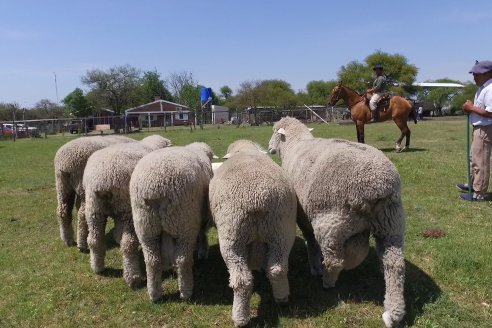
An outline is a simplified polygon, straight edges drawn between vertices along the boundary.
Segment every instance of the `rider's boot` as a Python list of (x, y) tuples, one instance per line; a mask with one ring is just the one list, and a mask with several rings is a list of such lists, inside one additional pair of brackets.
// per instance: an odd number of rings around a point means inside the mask
[(378, 121), (378, 111), (376, 110), (371, 110), (371, 121), (370, 119), (369, 123), (374, 123)]

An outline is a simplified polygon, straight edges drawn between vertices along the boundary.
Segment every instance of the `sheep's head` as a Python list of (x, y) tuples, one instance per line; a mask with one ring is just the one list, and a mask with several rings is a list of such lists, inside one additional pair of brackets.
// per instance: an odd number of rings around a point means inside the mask
[(286, 138), (286, 133), (285, 129), (281, 127), (281, 128), (276, 129), (274, 126), (273, 133), (273, 134), (269, 142), (269, 146), (268, 150), (270, 154), (274, 154), (280, 151), (280, 146), (282, 142), (285, 142)]
[(172, 146), (172, 144), (170, 140), (159, 135), (152, 135), (146, 137), (140, 141), (140, 143), (154, 150), (168, 147)]
[(194, 142), (186, 146), (187, 148), (192, 150), (196, 152), (204, 152), (206, 155), (210, 160), (219, 158), (214, 154), (214, 153), (211, 147), (207, 144), (203, 142)]
[(247, 140), (242, 139), (234, 142), (229, 145), (227, 152), (227, 154), (223, 156), (224, 160), (229, 158), (235, 154), (240, 153), (251, 152), (255, 153), (259, 152), (264, 154), (268, 153), (263, 150), (261, 146), (249, 140)]

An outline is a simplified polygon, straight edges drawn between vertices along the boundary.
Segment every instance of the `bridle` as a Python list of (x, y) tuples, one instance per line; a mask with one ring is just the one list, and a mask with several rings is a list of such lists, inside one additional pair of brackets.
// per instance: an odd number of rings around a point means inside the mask
[(335, 90), (333, 91), (335, 91), (330, 98), (329, 106), (333, 106), (340, 100), (341, 96), (342, 88), (340, 85), (336, 85)]
[[(329, 106), (333, 106), (337, 101), (341, 99), (341, 96), (342, 90), (344, 87), (340, 84), (339, 84), (335, 87), (333, 95), (330, 98)], [(360, 98), (360, 100), (354, 103), (350, 106), (351, 105), (347, 104), (350, 109), (353, 105), (360, 103), (359, 102), (365, 101), (365, 95), (360, 95), (357, 93), (356, 93)]]

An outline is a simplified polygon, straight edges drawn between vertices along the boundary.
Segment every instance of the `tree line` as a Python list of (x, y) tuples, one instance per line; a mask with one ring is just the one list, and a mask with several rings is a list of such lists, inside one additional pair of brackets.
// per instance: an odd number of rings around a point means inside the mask
[[(243, 81), (235, 92), (226, 84), (218, 90), (213, 90), (211, 103), (226, 106), (234, 110), (241, 110), (247, 108), (269, 107), (281, 110), (288, 110), (304, 104), (313, 105), (325, 105), (331, 91), (338, 81), (362, 94), (371, 87), (374, 78), (372, 67), (377, 64), (383, 64), (390, 93), (413, 98), (420, 102), (429, 101), (437, 108), (448, 107), (452, 113), (459, 110), (466, 99), (473, 99), (476, 88), (474, 83), (457, 81), (446, 78), (437, 79), (431, 82), (451, 82), (464, 84), (466, 88), (422, 88), (413, 86), (418, 70), (416, 66), (409, 63), (403, 55), (386, 53), (379, 50), (365, 58), (364, 62), (352, 61), (341, 67), (335, 80), (315, 80), (308, 83), (305, 90), (295, 92), (288, 82), (278, 79)], [(21, 108), (16, 103), (10, 104), (0, 103), (0, 121), (11, 120), (15, 110), (17, 119), (35, 119), (81, 117), (91, 116), (93, 112), (102, 109), (111, 109), (116, 116), (122, 114), (126, 109), (154, 101), (155, 97), (187, 106), (192, 109), (200, 108), (200, 85), (191, 72), (175, 72), (164, 78), (156, 71), (143, 71), (129, 65), (111, 67), (106, 70), (97, 69), (89, 70), (80, 80), (85, 89), (77, 87), (58, 104), (48, 99), (42, 99), (31, 108)]]

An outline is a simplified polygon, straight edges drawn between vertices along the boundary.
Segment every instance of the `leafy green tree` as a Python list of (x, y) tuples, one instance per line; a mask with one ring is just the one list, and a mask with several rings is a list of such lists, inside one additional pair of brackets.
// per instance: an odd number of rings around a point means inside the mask
[(116, 115), (120, 115), (124, 109), (138, 104), (138, 99), (136, 91), (140, 81), (140, 71), (132, 66), (127, 65), (112, 67), (106, 71), (96, 69), (88, 71), (85, 76), (82, 77), (82, 83), (88, 86), (92, 92), (92, 97), (97, 99), (97, 103), (110, 107)]
[(148, 71), (144, 72), (143, 76), (140, 81), (138, 93), (139, 93), (139, 97), (140, 103), (146, 103), (154, 101), (155, 97), (158, 96), (163, 100), (174, 101), (173, 97), (170, 91), (166, 87), (165, 82), (160, 78), (160, 74), (155, 71)]
[(287, 109), (296, 106), (296, 96), (289, 83), (282, 80), (264, 80), (256, 87), (256, 91), (258, 95), (258, 104), (261, 106), (269, 106), (281, 109)]
[(465, 87), (460, 90), (462, 91), (458, 93), (451, 99), (450, 106), (450, 110), (451, 114), (453, 114), (462, 110), (462, 107), (466, 100), (470, 100), (473, 101), (476, 92), (478, 87), (477, 87), (475, 83), (471, 82), (464, 83)]
[(384, 67), (384, 72), (388, 79), (388, 83), (389, 91), (395, 94), (405, 96), (415, 92), (416, 88), (412, 86), (418, 71), (415, 65), (409, 64), (406, 58), (399, 54), (392, 55), (379, 50), (365, 58), (365, 63), (360, 63), (356, 61), (349, 62), (346, 66), (342, 66), (338, 73), (338, 77), (341, 82), (362, 94), (371, 87), (374, 79), (372, 67), (377, 64), (382, 64)]
[(229, 99), (232, 95), (233, 91), (232, 90), (229, 86), (226, 85), (220, 88), (221, 95), (225, 100)]
[(90, 105), (88, 100), (84, 94), (82, 89), (77, 88), (66, 96), (62, 101), (65, 105), (68, 112), (72, 115), (78, 117), (85, 117), (91, 115), (92, 109)]
[(336, 81), (312, 81), (308, 83), (306, 88), (307, 92), (307, 99), (302, 102), (304, 104), (318, 105), (322, 105), (326, 104), (331, 91), (336, 85)]
[(242, 110), (242, 109), (250, 107), (251, 108), (256, 108), (259, 104), (259, 96), (258, 87), (261, 82), (259, 81), (243, 81), (240, 85), (235, 98), (235, 107)]

